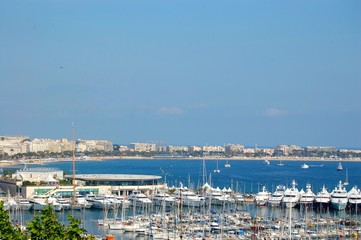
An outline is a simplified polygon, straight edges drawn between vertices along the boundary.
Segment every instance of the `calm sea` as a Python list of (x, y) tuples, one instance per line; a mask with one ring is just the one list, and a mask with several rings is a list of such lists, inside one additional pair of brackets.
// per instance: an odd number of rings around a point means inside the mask
[[(185, 186), (191, 185), (196, 188), (203, 184), (203, 178), (209, 183), (211, 181), (213, 187), (229, 187), (240, 192), (257, 192), (260, 186), (265, 185), (269, 190), (273, 190), (279, 184), (289, 185), (294, 179), (298, 184), (298, 189), (305, 188), (307, 183), (312, 184), (313, 191), (318, 191), (324, 184), (330, 191), (337, 185), (338, 181), (345, 181), (347, 171), (349, 186), (357, 185), (361, 187), (361, 163), (355, 162), (342, 162), (343, 171), (337, 171), (338, 162), (305, 162), (310, 166), (307, 170), (300, 167), (304, 162), (289, 161), (282, 161), (284, 166), (277, 166), (278, 161), (271, 161), (270, 165), (264, 164), (262, 160), (243, 161), (237, 160), (227, 162), (232, 166), (229, 168), (225, 168), (225, 160), (218, 160), (218, 169), (220, 169), (220, 173), (213, 173), (217, 166), (217, 160), (198, 160), (122, 160), (84, 161), (80, 161), (76, 162), (76, 174), (89, 174), (93, 173), (108, 174), (136, 174), (157, 175), (162, 176), (162, 180), (167, 182), (168, 186), (177, 186), (181, 183)], [(64, 171), (68, 174), (71, 174), (72, 162), (54, 162), (33, 167), (55, 167)], [(202, 171), (205, 167), (206, 171)]]
[[(162, 180), (167, 182), (168, 186), (179, 186), (181, 182), (185, 186), (190, 186), (193, 188), (197, 188), (202, 185), (204, 181), (211, 183), (213, 187), (230, 188), (239, 192), (251, 192), (256, 193), (264, 184), (272, 192), (278, 184), (289, 186), (293, 179), (298, 183), (298, 188), (305, 190), (306, 184), (309, 183), (316, 194), (324, 184), (330, 192), (336, 186), (339, 181), (345, 181), (347, 172), (349, 185), (348, 190), (354, 185), (361, 186), (361, 163), (353, 162), (342, 162), (343, 167), (343, 171), (337, 171), (338, 162), (305, 162), (310, 166), (307, 170), (300, 167), (304, 162), (289, 161), (282, 161), (284, 166), (277, 166), (278, 161), (271, 161), (270, 165), (264, 164), (262, 160), (242, 161), (236, 160), (227, 162), (232, 166), (229, 168), (225, 168), (225, 160), (182, 160), (122, 160), (84, 161), (80, 161), (76, 162), (76, 174), (136, 174), (157, 175), (162, 176)], [(74, 216), (84, 220), (84, 226), (90, 233), (102, 235), (109, 232), (103, 228), (98, 226), (96, 220), (104, 218), (103, 212), (98, 210), (87, 210), (83, 212), (77, 212)], [(72, 162), (53, 162), (40, 165), (34, 165), (30, 167), (55, 167), (64, 171), (68, 174), (71, 174)], [(119, 239), (131, 239), (133, 237), (110, 232)], [(70, 213), (59, 213), (59, 219), (66, 222), (66, 216)], [(33, 216), (33, 212), (29, 212), (24, 215), (25, 220), (29, 219)], [(215, 174), (214, 172), (218, 165), (220, 172)], [(258, 210), (254, 207), (253, 211), (256, 215)]]

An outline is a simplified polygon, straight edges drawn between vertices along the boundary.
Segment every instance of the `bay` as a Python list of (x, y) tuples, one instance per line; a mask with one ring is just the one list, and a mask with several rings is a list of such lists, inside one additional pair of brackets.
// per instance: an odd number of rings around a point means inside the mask
[[(348, 169), (348, 180), (351, 186), (361, 186), (361, 163), (357, 162), (342, 162), (344, 171), (337, 171), (338, 162), (315, 161), (309, 162), (305, 162), (310, 166), (307, 170), (300, 167), (304, 162), (297, 161), (282, 161), (284, 166), (277, 166), (278, 161), (271, 161), (270, 165), (264, 164), (262, 160), (234, 160), (228, 161), (231, 167), (226, 169), (223, 165), (227, 162), (223, 160), (218, 160), (218, 165), (221, 173), (214, 173), (213, 170), (217, 168), (217, 160), (205, 160), (206, 174), (203, 174), (203, 160), (169, 160), (165, 159), (153, 160), (128, 160), (120, 159), (118, 160), (86, 161), (76, 161), (76, 174), (134, 174), (157, 175), (162, 176), (162, 181), (166, 180), (168, 186), (174, 186), (178, 187), (181, 182), (187, 187), (190, 182), (192, 186), (197, 188), (203, 184), (203, 175), (206, 175), (207, 182), (211, 179), (213, 187), (232, 187), (240, 192), (257, 192), (260, 185), (265, 185), (270, 190), (274, 190), (275, 186), (279, 184), (289, 185), (294, 179), (298, 184), (298, 188), (305, 188), (307, 183), (312, 184), (312, 190), (317, 192), (324, 184), (330, 191), (337, 185), (338, 181), (344, 181), (346, 177), (346, 169)], [(56, 167), (64, 171), (69, 174), (71, 173), (71, 162), (52, 162), (45, 165), (48, 167)], [(44, 165), (36, 165), (33, 167), (44, 167)]]
[[(162, 177), (161, 181), (166, 181), (169, 186), (174, 186), (179, 187), (181, 182), (184, 186), (190, 186), (193, 188), (199, 188), (203, 183), (203, 179), (209, 183), (210, 179), (213, 187), (227, 188), (231, 188), (235, 191), (257, 193), (264, 184), (272, 192), (278, 184), (283, 184), (289, 186), (294, 179), (297, 183), (299, 189), (305, 189), (307, 183), (312, 184), (312, 190), (316, 193), (325, 185), (330, 192), (336, 186), (339, 181), (344, 181), (346, 177), (346, 169), (348, 169), (348, 179), (349, 183), (348, 190), (354, 185), (361, 186), (361, 174), (360, 176), (361, 164), (358, 162), (342, 162), (344, 171), (337, 171), (338, 162), (316, 161), (304, 162), (311, 166), (307, 169), (300, 168), (304, 161), (282, 161), (284, 166), (277, 166), (278, 161), (273, 161), (268, 165), (264, 164), (263, 160), (227, 160), (231, 167), (227, 168), (223, 167), (226, 161), (222, 160), (218, 160), (218, 165), (219, 173), (213, 172), (217, 167), (217, 160), (197, 160), (191, 159), (179, 160), (159, 159), (155, 160), (143, 159), (119, 159), (117, 160), (83, 161), (76, 161), (76, 174), (134, 174), (157, 175)], [(83, 226), (89, 233), (102, 236), (106, 234), (112, 234), (118, 239), (134, 239), (134, 237), (123, 234), (98, 226), (97, 220), (104, 217), (103, 211), (97, 210), (87, 210), (80, 212), (73, 212), (74, 216), (82, 220)], [(30, 167), (45, 167), (58, 168), (70, 175), (72, 167), (71, 161), (67, 162), (47, 162), (40, 165), (34, 165)], [(252, 214), (269, 216), (275, 214), (272, 209), (267, 207), (259, 208), (253, 205), (247, 205), (243, 207)], [(59, 220), (66, 223), (66, 218), (72, 211), (57, 212)], [(31, 211), (24, 213), (23, 221), (30, 220), (35, 214)], [(335, 212), (331, 211), (332, 216), (346, 217), (348, 213), (344, 211), (342, 212)], [(294, 210), (295, 217), (302, 216), (303, 212), (299, 209)], [(126, 215), (132, 215), (131, 209), (128, 209)]]

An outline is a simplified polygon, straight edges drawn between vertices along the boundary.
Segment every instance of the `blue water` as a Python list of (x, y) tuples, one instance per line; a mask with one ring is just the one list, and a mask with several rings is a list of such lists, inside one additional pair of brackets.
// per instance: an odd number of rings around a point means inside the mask
[[(215, 160), (205, 160), (207, 182), (211, 181), (213, 187), (229, 187), (240, 192), (250, 192), (257, 193), (261, 185), (265, 185), (269, 190), (273, 191), (278, 184), (289, 185), (294, 178), (298, 184), (299, 189), (305, 189), (306, 183), (311, 183), (313, 191), (317, 193), (324, 184), (330, 191), (337, 185), (338, 181), (344, 181), (346, 177), (346, 169), (348, 169), (348, 179), (349, 183), (348, 190), (354, 185), (361, 186), (361, 164), (356, 162), (342, 162), (344, 171), (337, 171), (338, 162), (305, 162), (311, 167), (307, 169), (301, 169), (300, 166), (304, 162), (288, 161), (282, 161), (283, 167), (277, 166), (278, 161), (271, 161), (271, 165), (265, 165), (262, 160), (244, 161), (237, 160), (228, 161), (232, 168), (224, 168), (225, 161), (218, 161), (220, 173), (214, 173), (213, 170), (217, 168), (217, 161)], [(186, 187), (190, 184), (193, 188), (197, 188), (203, 184), (203, 160), (121, 160), (85, 161), (80, 161), (76, 162), (77, 174), (142, 174), (162, 176), (162, 181), (166, 180), (168, 186), (179, 186), (181, 181)], [(118, 239), (134, 239), (134, 237), (108, 230), (97, 225), (97, 219), (102, 219), (104, 215), (103, 211), (97, 210), (86, 210), (82, 212), (74, 212), (76, 218), (83, 220), (84, 227), (89, 233), (99, 235), (112, 234)], [(70, 174), (72, 167), (72, 162), (53, 162), (42, 165), (34, 165), (30, 167), (56, 167)], [(271, 215), (273, 210), (269, 208), (258, 208), (255, 206), (247, 205), (247, 210), (252, 211), (256, 214), (262, 214)], [(66, 216), (72, 213), (68, 211), (57, 214), (60, 221), (66, 222)], [(24, 220), (30, 220), (34, 213), (31, 211), (24, 213)], [(332, 212), (332, 214), (342, 217), (348, 214), (345, 212)], [(295, 214), (303, 215), (302, 210), (295, 209)], [(126, 211), (128, 215), (132, 215), (131, 210)]]
[[(356, 185), (361, 187), (361, 163), (355, 162), (342, 162), (344, 171), (337, 171), (338, 162), (305, 162), (311, 167), (305, 170), (299, 167), (304, 162), (290, 161), (282, 161), (284, 167), (277, 166), (278, 161), (271, 161), (271, 165), (264, 165), (262, 160), (242, 161), (238, 160), (228, 161), (232, 168), (224, 168), (225, 161), (218, 160), (218, 167), (221, 173), (214, 173), (213, 170), (217, 168), (217, 160), (205, 160), (206, 175), (206, 179), (208, 183), (211, 181), (213, 187), (229, 187), (240, 192), (257, 192), (260, 186), (265, 185), (271, 192), (279, 184), (289, 185), (294, 178), (298, 184), (298, 189), (305, 188), (306, 184), (310, 183), (314, 192), (317, 192), (324, 184), (330, 191), (337, 185), (338, 181), (344, 181), (346, 177), (346, 169), (348, 169), (348, 179), (350, 187)], [(186, 187), (190, 184), (193, 188), (197, 188), (203, 184), (203, 160), (121, 160), (85, 161), (80, 161), (76, 162), (76, 174), (90, 174), (94, 173), (109, 174), (141, 174), (162, 176), (162, 181), (166, 181), (169, 186), (179, 186), (181, 181)], [(46, 167), (56, 167), (70, 174), (72, 167), (71, 162), (55, 162), (46, 164)]]

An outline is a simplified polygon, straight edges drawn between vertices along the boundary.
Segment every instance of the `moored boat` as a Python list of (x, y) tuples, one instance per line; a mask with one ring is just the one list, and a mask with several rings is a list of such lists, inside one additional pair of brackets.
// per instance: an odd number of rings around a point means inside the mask
[(299, 202), (300, 196), (301, 198), (299, 191), (296, 187), (297, 184), (296, 183), (294, 179), (292, 182), (292, 186), (286, 189), (284, 195), (283, 199), (282, 200), (283, 204), (288, 208), (295, 207)]
[(266, 186), (263, 186), (261, 191), (256, 194), (255, 197), (256, 204), (259, 206), (263, 206), (266, 205), (271, 195), (271, 194), (266, 188)]
[(357, 207), (361, 206), (361, 193), (360, 189), (356, 186), (355, 186), (351, 188), (351, 189), (348, 193), (348, 201), (351, 207), (354, 208), (359, 208)]
[(331, 200), (330, 200), (332, 208), (336, 210), (343, 210), (346, 208), (348, 201), (348, 194), (346, 188), (343, 186), (342, 181), (339, 181), (339, 183), (334, 189), (331, 193)]
[(276, 188), (277, 189), (273, 192), (268, 201), (269, 205), (273, 207), (276, 207), (280, 205), (282, 201), (286, 187), (283, 185), (277, 185)]
[(152, 204), (152, 200), (148, 198), (145, 194), (140, 191), (136, 190), (133, 190), (131, 194), (129, 196), (129, 200), (133, 205), (142, 206)]
[(306, 190), (305, 192), (301, 194), (300, 203), (302, 205), (309, 205), (313, 204), (314, 201), (316, 196), (313, 192), (311, 188), (311, 184), (308, 183), (306, 186)]
[(330, 202), (331, 196), (327, 189), (326, 188), (324, 184), (320, 192), (317, 193), (315, 200), (316, 204), (321, 205), (328, 205)]
[(177, 189), (175, 194), (175, 198), (181, 201), (181, 202), (184, 206), (193, 207), (199, 207), (204, 205), (205, 203), (205, 199), (206, 198), (199, 196), (192, 191), (185, 187), (186, 188), (181, 188)]
[(175, 197), (170, 196), (168, 193), (162, 192), (155, 192), (152, 196), (152, 200), (154, 204), (155, 205), (160, 206), (171, 207), (175, 205), (176, 204), (176, 200)]

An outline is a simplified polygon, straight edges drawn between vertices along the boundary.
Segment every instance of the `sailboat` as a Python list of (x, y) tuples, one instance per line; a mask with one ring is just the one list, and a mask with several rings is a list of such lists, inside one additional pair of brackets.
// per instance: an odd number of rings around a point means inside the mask
[(278, 166), (284, 166), (284, 165), (281, 161), (281, 159), (277, 165)]
[(217, 168), (213, 171), (216, 173), (220, 173), (220, 171), (218, 167), (218, 159), (217, 161)]
[(226, 164), (225, 165), (224, 164), (225, 168), (230, 168), (231, 166), (228, 162), (228, 160), (226, 160)]
[(75, 172), (75, 147), (74, 130), (74, 124), (72, 124), (72, 178), (73, 194), (71, 206), (72, 210), (81, 210), (81, 206), (78, 204), (76, 194), (76, 189)]
[(344, 186), (345, 186), (349, 185), (348, 178), (348, 170), (346, 167), (346, 177), (344, 183), (343, 182)]
[(341, 162), (339, 162), (337, 169), (337, 171), (342, 171), (343, 169)]

